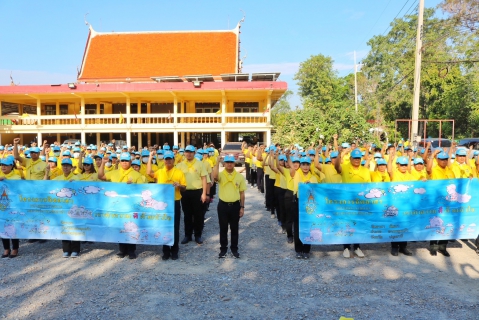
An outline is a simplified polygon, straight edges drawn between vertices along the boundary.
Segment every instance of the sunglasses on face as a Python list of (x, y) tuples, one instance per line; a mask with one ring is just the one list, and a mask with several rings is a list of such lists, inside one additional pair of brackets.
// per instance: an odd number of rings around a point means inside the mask
[(131, 162), (128, 160), (121, 160), (121, 162)]
[(400, 164), (399, 166), (403, 167), (407, 167), (407, 164)]

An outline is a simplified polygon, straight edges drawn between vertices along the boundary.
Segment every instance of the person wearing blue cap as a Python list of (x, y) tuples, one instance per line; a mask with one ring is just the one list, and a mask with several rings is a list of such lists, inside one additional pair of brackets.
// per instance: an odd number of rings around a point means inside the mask
[(225, 258), (227, 253), (228, 245), (228, 226), (231, 231), (231, 239), (230, 248), (232, 255), (236, 258), (241, 258), (238, 251), (239, 225), (240, 218), (244, 216), (245, 206), (245, 199), (246, 181), (244, 177), (235, 170), (235, 158), (231, 155), (224, 156), (224, 170), (219, 174), (219, 161), (215, 166), (212, 173), (213, 180), (219, 183), (219, 199), (217, 208), (220, 232), (219, 231), (220, 243), (220, 252), (218, 258)]
[(421, 158), (415, 158), (413, 161), (413, 166), (411, 169), (411, 173), (417, 181), (427, 181), (428, 177), (426, 169), (424, 164), (424, 160)]
[(96, 171), (94, 166), (94, 162), (92, 158), (88, 156), (84, 158), (83, 157), (83, 153), (81, 153), (79, 161), (79, 167), (81, 171), (79, 178), (80, 181), (99, 181), (97, 172)]
[(390, 177), (387, 168), (387, 163), (384, 159), (380, 158), (376, 160), (376, 170), (371, 172), (371, 181), (374, 182), (390, 182)]
[(262, 193), (264, 193), (264, 174), (263, 161), (266, 156), (266, 153), (264, 152), (265, 148), (265, 145), (261, 145), (257, 148), (255, 156), (256, 160), (255, 162), (257, 171), (256, 172), (256, 176), (257, 178), (256, 183), (258, 190)]
[[(143, 183), (142, 175), (131, 167), (131, 155), (126, 152), (120, 154), (120, 165), (118, 169), (109, 171), (105, 173), (105, 166), (108, 161), (109, 163), (109, 158), (110, 157), (106, 156), (102, 159), (102, 163), (98, 171), (98, 179), (105, 181), (130, 184), (134, 183), (139, 184)], [(116, 255), (120, 258), (124, 258), (127, 254), (130, 259), (136, 259), (136, 244), (126, 243), (119, 243), (119, 253)]]
[(265, 159), (264, 169), (265, 175), (265, 205), (266, 211), (271, 212), (271, 218), (275, 217), (276, 206), (275, 205), (274, 187), (276, 180), (276, 173), (272, 171), (270, 164), (270, 159), (271, 157), (270, 152), (273, 151), (274, 153), (275, 146), (271, 145), (268, 149)]
[(450, 166), (456, 178), (472, 178), (477, 177), (477, 171), (475, 167), (474, 168), (470, 166), (467, 160), (467, 151), (465, 148), (461, 148), (456, 150), (456, 158), (455, 160)]
[(245, 164), (246, 171), (245, 172), (246, 176), (246, 180), (248, 184), (250, 184), (251, 176), (250, 178), (251, 171), (250, 166), (251, 168), (251, 157), (249, 156), (251, 151), (252, 151), (252, 146), (250, 145), (245, 141), (243, 141), (241, 146), (243, 154), (244, 154)]
[(184, 215), (184, 226), (185, 236), (181, 243), (185, 244), (192, 240), (192, 235), (194, 230), (196, 244), (203, 244), (202, 234), (204, 225), (204, 216), (205, 210), (204, 205), (208, 200), (209, 195), (207, 191), (207, 173), (204, 164), (196, 159), (195, 158), (195, 149), (192, 145), (188, 145), (185, 149), (185, 160), (177, 165), (177, 168), (181, 170), (184, 174), (186, 179), (186, 190), (182, 192), (181, 204)]
[(182, 197), (181, 192), (186, 190), (186, 179), (184, 173), (174, 165), (175, 161), (174, 153), (170, 151), (166, 151), (164, 154), (164, 160), (165, 166), (155, 172), (152, 168), (152, 160), (156, 153), (154, 149), (150, 153), (147, 165), (147, 173), (156, 179), (156, 183), (163, 184), (171, 184), (175, 189), (175, 194), (174, 198), (175, 202), (174, 215), (174, 242), (173, 246), (163, 245), (163, 254), (162, 259), (167, 260), (171, 257), (172, 260), (177, 260), (179, 257), (179, 245), (178, 247), (179, 240), (181, 209), (181, 199)]
[[(182, 161), (183, 161), (183, 157), (184, 149), (182, 149), (175, 145), (173, 148), (173, 152), (175, 156), (175, 166)], [(181, 153), (180, 151), (181, 149)]]
[[(151, 151), (144, 149), (143, 149), (140, 154), (141, 158), (140, 166), (139, 168), (139, 172), (144, 176), (147, 183), (155, 183), (155, 179), (152, 175), (148, 174), (147, 165), (149, 161), (151, 152), (152, 153), (153, 151), (156, 157), (156, 153), (153, 148)], [(159, 169), (157, 165), (153, 164), (153, 160), (152, 159), (151, 166), (153, 173), (157, 171)]]
[(255, 188), (257, 181), (257, 170), (256, 161), (257, 163), (256, 155), (258, 150), (258, 146), (256, 145), (248, 148), (248, 151), (246, 156), (249, 157), (250, 161), (250, 181), (251, 188)]
[[(0, 177), (0, 181), (7, 180), (21, 180), (21, 177), (14, 171), (15, 165), (15, 161), (13, 156), (8, 156), (0, 160), (1, 168)], [(19, 245), (19, 239), (16, 239), (3, 237), (2, 241), (4, 249), (4, 253), (2, 254), (1, 258), (13, 258), (17, 257), (18, 253)], [(5, 223), (5, 230), (7, 230), (8, 223)], [(10, 246), (10, 241), (11, 243), (12, 246)]]
[[(371, 177), (370, 170), (366, 168), (361, 166), (362, 153), (359, 149), (355, 149), (350, 152), (350, 162), (342, 164), (342, 159), (348, 151), (347, 149), (342, 151), (336, 159), (335, 164), (335, 168), (339, 175), (341, 174), (343, 183), (371, 183)], [(346, 259), (351, 257), (351, 244), (346, 244), (342, 247), (344, 247), (343, 255)], [(353, 251), (358, 257), (363, 258), (364, 254), (360, 248), (360, 244), (353, 244)]]

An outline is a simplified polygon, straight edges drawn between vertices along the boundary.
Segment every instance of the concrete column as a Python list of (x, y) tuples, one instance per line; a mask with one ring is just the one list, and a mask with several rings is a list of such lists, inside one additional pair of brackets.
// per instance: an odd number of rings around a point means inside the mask
[(222, 147), (226, 142), (226, 133), (224, 129), (222, 129), (221, 132), (221, 138), (220, 147)]
[[(151, 132), (148, 132), (147, 135), (147, 139), (149, 143), (153, 145), (152, 141), (151, 140)], [(148, 104), (149, 106), (149, 103)]]
[(58, 115), (60, 115), (60, 105), (59, 101), (56, 101), (56, 110), (55, 114)]
[(181, 148), (184, 148), (186, 145), (185, 136), (185, 132), (181, 132), (181, 143), (180, 141), (181, 145)]
[[(271, 89), (268, 93), (267, 100), (267, 105), (266, 107), (268, 112), (266, 113), (267, 119), (267, 125), (270, 125), (271, 123), (271, 95), (273, 91)], [(269, 144), (269, 141), (268, 142)]]
[(109, 134), (109, 142), (108, 140), (107, 144), (110, 143), (113, 138), (113, 134), (111, 131)]
[(138, 143), (137, 150), (139, 150), (143, 148), (142, 135), (142, 133), (141, 132), (137, 132), (138, 139)]
[(100, 133), (96, 133), (96, 145), (98, 146), (98, 150), (96, 151), (100, 151), (99, 148), (99, 147), (101, 143)]
[(269, 128), (266, 132), (266, 140), (264, 141), (267, 146), (271, 145), (271, 131)]
[(101, 110), (100, 103), (99, 100), (96, 104), (96, 114), (99, 115), (101, 114)]
[[(174, 124), (177, 124), (178, 102), (177, 96), (175, 95), (174, 94), (174, 99), (173, 112), (174, 120)], [(173, 139), (177, 141), (178, 139), (177, 140), (177, 135), (175, 135), (175, 139)]]
[(81, 139), (80, 139), (82, 144), (86, 143), (86, 136), (84, 130), (82, 130), (81, 133)]
[(225, 114), (227, 109), (226, 106), (226, 96), (224, 90), (223, 89), (222, 93), (221, 114), (221, 123), (224, 125), (226, 122), (226, 116)]
[[(82, 126), (82, 129), (85, 124), (85, 117), (84, 119), (85, 111), (85, 99), (83, 97), (81, 98), (80, 111), (78, 117), (80, 117)], [(84, 143), (85, 141), (83, 140), (80, 142)]]
[(126, 133), (126, 142), (128, 147), (131, 147), (131, 132), (129, 128)]
[(61, 134), (59, 133), (57, 133), (56, 135), (56, 139), (61, 145), (62, 143), (61, 138)]
[[(37, 117), (38, 115), (37, 125), (41, 125), (41, 118), (40, 120), (41, 114), (41, 100), (39, 99), (37, 99)], [(39, 140), (38, 143), (38, 145), (44, 141)], [(41, 138), (41, 135), (40, 136)]]
[(43, 144), (43, 141), (42, 132), (39, 131), (37, 134), (37, 146), (39, 146)]
[[(127, 114), (126, 120), (126, 122), (129, 126), (131, 122), (130, 119), (130, 99), (128, 96), (126, 99), (126, 116)], [(129, 142), (128, 145), (129, 146), (130, 146)], [(129, 134), (126, 135), (129, 136)]]
[(173, 136), (174, 140), (173, 145), (178, 145), (178, 132), (175, 130), (174, 129)]
[(185, 148), (186, 146), (187, 145), (191, 144), (191, 132), (187, 132), (187, 139), (186, 143)]

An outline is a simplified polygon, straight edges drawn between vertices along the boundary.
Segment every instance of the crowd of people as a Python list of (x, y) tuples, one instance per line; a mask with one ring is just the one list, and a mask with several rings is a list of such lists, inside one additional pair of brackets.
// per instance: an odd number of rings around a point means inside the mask
[[(265, 195), (265, 210), (271, 213), (271, 218), (276, 219), (286, 237), (288, 243), (294, 243), (296, 258), (309, 259), (311, 246), (303, 243), (299, 237), (299, 228), (298, 187), (299, 183), (362, 183), (400, 181), (421, 181), (447, 179), (477, 178), (479, 171), (479, 151), (458, 147), (454, 144), (450, 149), (437, 148), (433, 149), (428, 142), (424, 148), (413, 147), (408, 141), (395, 144), (385, 143), (381, 145), (367, 144), (360, 146), (356, 143), (338, 143), (338, 135), (334, 134), (332, 144), (324, 145), (320, 139), (319, 144), (303, 148), (297, 144), (286, 147), (282, 147), (278, 144), (267, 147), (263, 145), (249, 145), (243, 142), (242, 149), (245, 157), (246, 177), (249, 185)], [(447, 249), (448, 240), (430, 241), (429, 251), (432, 256), (436, 256), (438, 252), (446, 256), (450, 255)], [(353, 256), (365, 257), (359, 244), (346, 244), (343, 249), (343, 257), (348, 258)], [(411, 257), (412, 252), (407, 249), (407, 242), (391, 242), (391, 254), (396, 257), (400, 253)]]
[[(249, 144), (244, 141), (242, 148), (245, 158), (246, 180), (235, 167), (235, 157), (231, 155), (220, 156), (213, 143), (199, 147), (189, 145), (185, 147), (164, 145), (147, 146), (139, 150), (127, 146), (117, 147), (112, 143), (99, 145), (65, 144), (55, 143), (50, 145), (45, 141), (40, 147), (33, 144), (29, 147), (20, 145), (20, 139), (16, 138), (11, 145), (0, 146), (1, 166), (0, 180), (104, 181), (129, 184), (148, 183), (166, 183), (175, 186), (174, 242), (172, 246), (163, 246), (162, 260), (177, 260), (179, 256), (179, 245), (194, 241), (201, 246), (205, 214), (216, 195), (216, 185), (219, 186), (217, 211), (219, 224), (220, 244), (219, 258), (226, 257), (228, 250), (228, 228), (231, 232), (230, 253), (236, 258), (240, 257), (238, 246), (239, 222), (244, 213), (246, 188), (248, 184), (264, 195), (265, 209), (281, 227), (287, 243), (293, 244), (297, 259), (309, 259), (311, 246), (303, 243), (299, 237), (298, 187), (300, 183), (358, 183), (473, 178), (477, 178), (479, 170), (479, 151), (461, 148), (454, 145), (446, 151), (440, 148), (432, 149), (430, 144), (420, 149), (412, 147), (408, 142), (378, 145), (370, 144), (359, 146), (355, 143), (338, 143), (338, 136), (334, 135), (332, 144), (323, 145), (321, 139), (318, 144), (303, 148), (297, 144), (289, 146)], [(81, 241), (62, 240), (63, 258), (78, 257), (81, 250)], [(2, 239), (4, 250), (2, 258), (17, 258), (19, 247), (19, 239)], [(119, 243), (118, 257), (136, 259), (136, 243)], [(430, 254), (436, 256), (437, 252), (449, 257), (447, 249), (448, 240), (430, 241)], [(359, 244), (346, 244), (343, 249), (343, 257), (348, 258), (354, 256), (365, 257)], [(391, 254), (396, 257), (400, 253), (409, 256), (413, 254), (407, 248), (407, 242), (391, 242)], [(183, 211), (184, 236), (180, 243), (180, 223), (181, 211)], [(28, 242), (43, 242), (47, 240), (28, 239)], [(221, 162), (225, 170), (218, 170)]]

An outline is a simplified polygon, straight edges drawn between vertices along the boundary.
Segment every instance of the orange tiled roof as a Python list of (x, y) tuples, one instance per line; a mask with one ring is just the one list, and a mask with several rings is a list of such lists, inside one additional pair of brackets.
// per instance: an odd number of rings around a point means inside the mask
[(228, 31), (159, 32), (119, 33), (97, 33), (91, 27), (87, 42), (80, 73), (78, 80), (83, 81), (89, 81), (109, 79), (117, 79), (124, 82), (126, 78), (135, 79), (148, 79), (154, 76), (177, 76), (207, 74), (218, 75), (225, 73), (238, 73), (237, 67), (238, 57), (238, 28)]

